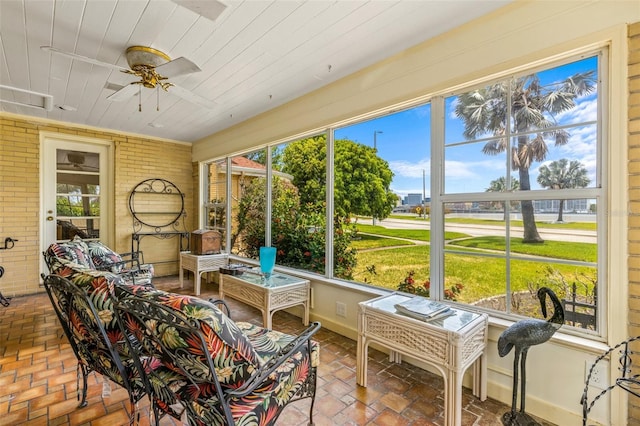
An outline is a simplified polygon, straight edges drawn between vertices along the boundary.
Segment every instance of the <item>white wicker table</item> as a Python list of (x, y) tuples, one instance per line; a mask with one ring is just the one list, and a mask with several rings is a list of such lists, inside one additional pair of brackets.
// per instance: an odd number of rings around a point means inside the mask
[(219, 296), (223, 300), (227, 296), (259, 309), (263, 315), (263, 324), (265, 328), (272, 329), (272, 316), (275, 311), (302, 304), (304, 308), (303, 325), (309, 325), (309, 304), (310, 284), (308, 280), (303, 279), (279, 273), (273, 273), (268, 280), (256, 273), (245, 272), (241, 275), (234, 275), (220, 274)]
[(207, 255), (196, 255), (189, 252), (180, 252), (180, 260), (179, 277), (180, 287), (183, 288), (183, 270), (185, 269), (194, 272), (194, 286), (196, 295), (200, 295), (201, 287), (201, 273), (218, 271), (220, 267), (226, 266), (228, 262), (228, 254), (224, 253)]
[(357, 384), (367, 387), (367, 365), (368, 347), (370, 343), (375, 343), (390, 349), (390, 361), (401, 363), (401, 353), (417, 359), (436, 368), (444, 377), (445, 396), (445, 425), (461, 425), (462, 383), (464, 374), (468, 367), (473, 366), (473, 394), (483, 402), (486, 398), (486, 352), (488, 321), (487, 315), (475, 313), (453, 308), (454, 315), (426, 322), (397, 313), (393, 305), (411, 299), (405, 295), (396, 293), (359, 303), (357, 358)]

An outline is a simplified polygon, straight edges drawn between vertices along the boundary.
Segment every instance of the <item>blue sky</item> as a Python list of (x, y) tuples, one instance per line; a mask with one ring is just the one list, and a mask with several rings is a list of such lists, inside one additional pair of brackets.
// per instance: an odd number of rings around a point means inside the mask
[[(423, 193), (423, 170), (426, 174), (426, 196), (430, 195), (430, 105), (428, 104), (335, 130), (335, 139), (349, 139), (368, 146), (374, 146), (374, 132), (383, 132), (376, 134), (378, 155), (387, 161), (395, 175), (390, 189), (404, 197), (409, 193)], [(449, 147), (445, 149), (445, 189), (447, 193), (484, 192), (489, 186), (491, 181), (506, 173), (506, 153), (491, 157), (482, 153), (483, 142)], [(533, 164), (530, 170), (531, 189), (541, 189), (536, 181), (539, 166), (561, 158), (581, 161), (587, 169), (593, 187), (596, 182), (596, 125), (589, 125), (567, 129), (571, 135), (570, 142), (560, 148), (548, 141), (549, 150), (545, 162)], [(577, 100), (577, 106), (570, 111), (555, 116), (558, 123), (580, 123), (597, 120), (597, 92), (592, 93)], [(538, 73), (543, 85), (562, 80), (579, 72), (594, 69), (597, 65), (596, 57), (592, 57)], [(449, 98), (446, 103), (446, 144), (456, 141), (462, 141), (463, 122), (453, 114), (454, 100)], [(517, 178), (517, 171), (511, 174)]]

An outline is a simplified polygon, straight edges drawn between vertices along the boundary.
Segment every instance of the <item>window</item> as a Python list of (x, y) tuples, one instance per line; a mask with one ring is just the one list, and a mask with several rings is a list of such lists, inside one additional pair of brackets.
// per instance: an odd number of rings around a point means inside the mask
[(221, 236), (221, 250), (226, 250), (226, 225), (227, 219), (226, 215), (227, 207), (227, 172), (226, 161), (216, 161), (206, 164), (207, 185), (204, 188), (203, 198), (204, 202), (203, 209), (203, 216), (206, 221), (205, 228), (220, 232)]
[(277, 264), (297, 268), (325, 275), (326, 206), (326, 136), (322, 134), (285, 143), (272, 148), (272, 193), (271, 242), (277, 249)]
[(565, 306), (568, 325), (596, 329), (597, 296), (602, 277), (602, 261), (598, 261), (598, 234), (604, 220), (598, 220), (599, 206), (606, 198), (600, 179), (602, 166), (599, 155), (599, 100), (602, 90), (598, 83), (599, 56), (595, 55), (559, 65), (512, 76), (475, 88), (456, 93), (444, 99), (444, 146), (442, 153), (444, 168), (443, 192), (438, 198), (442, 208), (439, 218), (446, 232), (459, 232), (461, 236), (443, 246), (443, 292), (460, 284), (464, 286), (458, 297), (460, 301), (508, 313), (535, 316), (540, 310), (539, 302), (534, 296), (538, 287), (550, 287)]
[(265, 236), (267, 213), (266, 207), (267, 191), (267, 168), (266, 163), (267, 149), (260, 149), (247, 154), (235, 156), (230, 159), (231, 165), (231, 213), (232, 217), (231, 224), (231, 253), (240, 255), (255, 259), (259, 258), (259, 247), (266, 245)]
[[(430, 128), (431, 124), (430, 103), (337, 129), (334, 133), (334, 190), (335, 232), (338, 236), (345, 232), (352, 236), (351, 241), (336, 239), (333, 248), (342, 248), (339, 244), (348, 244), (354, 252), (341, 250), (343, 256), (334, 263), (334, 276), (395, 290), (410, 276), (423, 284), (429, 281), (430, 270), (429, 261), (429, 197), (427, 192), (430, 187)], [(344, 228), (351, 223), (355, 229)]]
[(552, 288), (565, 308), (566, 324), (593, 334), (602, 332), (605, 314), (597, 296), (604, 293), (606, 276), (603, 243), (606, 232), (604, 213), (607, 203), (602, 136), (604, 86), (602, 81), (604, 50), (461, 89), (405, 109), (280, 144), (231, 159), (233, 174), (230, 229), (233, 253), (257, 258), (257, 248), (268, 242), (278, 248), (277, 264), (340, 279), (479, 306), (503, 315), (539, 316), (540, 304), (534, 296), (540, 286)]

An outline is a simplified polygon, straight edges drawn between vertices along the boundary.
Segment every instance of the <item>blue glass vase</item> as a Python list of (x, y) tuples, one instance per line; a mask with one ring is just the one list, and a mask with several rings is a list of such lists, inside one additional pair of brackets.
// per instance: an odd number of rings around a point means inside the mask
[(273, 272), (275, 266), (276, 254), (276, 247), (260, 247), (260, 252), (259, 256), (260, 266), (261, 271), (267, 278), (270, 277)]

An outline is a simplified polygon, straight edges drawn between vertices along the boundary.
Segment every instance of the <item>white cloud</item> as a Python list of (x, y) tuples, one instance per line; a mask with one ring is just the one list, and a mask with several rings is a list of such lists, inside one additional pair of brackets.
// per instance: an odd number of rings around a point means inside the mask
[(423, 174), (423, 171), (425, 171), (427, 176), (430, 175), (430, 159), (426, 158), (414, 163), (404, 160), (394, 161), (390, 161), (389, 164), (390, 167), (396, 177), (415, 178), (422, 178)]

